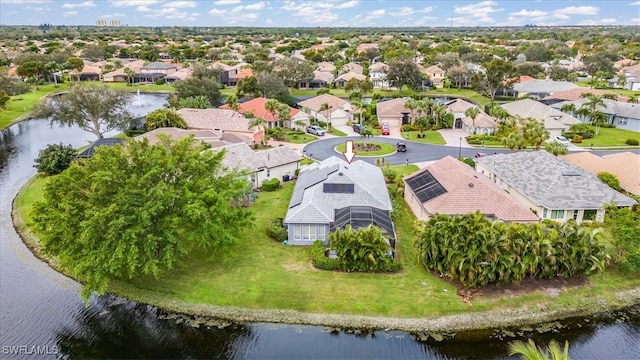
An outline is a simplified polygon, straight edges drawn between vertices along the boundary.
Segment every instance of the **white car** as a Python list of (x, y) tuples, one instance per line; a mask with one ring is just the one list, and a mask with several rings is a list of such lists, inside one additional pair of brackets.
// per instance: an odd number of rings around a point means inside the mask
[(563, 146), (568, 147), (570, 146), (570, 143), (568, 139), (562, 136), (555, 136), (553, 140), (553, 141), (561, 143)]

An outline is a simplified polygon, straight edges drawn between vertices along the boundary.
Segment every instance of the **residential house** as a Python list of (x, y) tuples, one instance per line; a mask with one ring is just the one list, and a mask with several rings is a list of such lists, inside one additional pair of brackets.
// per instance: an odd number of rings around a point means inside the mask
[(367, 79), (368, 78), (364, 75), (353, 72), (349, 72), (339, 76), (334, 80), (334, 84), (335, 86), (340, 88), (344, 88), (345, 84), (351, 79), (354, 78), (359, 81), (363, 81)]
[[(329, 122), (333, 125), (346, 125), (348, 121), (352, 121), (352, 106), (348, 101), (330, 94), (322, 94), (297, 103), (301, 108), (305, 108), (309, 110), (309, 115), (313, 116), (316, 120)], [(320, 110), (325, 102), (329, 106), (329, 110)]]
[(306, 88), (317, 89), (327, 87), (327, 85), (332, 84), (334, 80), (334, 75), (330, 72), (316, 70), (312, 73), (314, 74), (313, 79), (307, 82), (302, 82), (299, 84), (300, 88)]
[(362, 43), (357, 46), (356, 51), (358, 54), (367, 52), (369, 50), (378, 50), (379, 46), (379, 44), (377, 43)]
[[(299, 110), (289, 107), (290, 120), (285, 123), (278, 118), (278, 113), (272, 113), (265, 108), (265, 104), (269, 99), (258, 97), (239, 104), (238, 112), (242, 114), (252, 113), (254, 117), (264, 119), (267, 128), (282, 127), (294, 128), (295, 122), (299, 120), (308, 125), (309, 123), (309, 115)], [(229, 104), (225, 104), (220, 107), (222, 109), (229, 109)]]
[(543, 80), (534, 79), (521, 83), (514, 84), (513, 87), (517, 97), (526, 97), (534, 99), (541, 99), (559, 92), (570, 90), (579, 87), (571, 82), (565, 81)]
[(219, 131), (209, 130), (183, 129), (172, 127), (167, 128), (158, 128), (135, 137), (134, 139), (140, 141), (147, 139), (150, 145), (154, 145), (160, 142), (160, 134), (175, 139), (181, 139), (186, 137), (193, 136), (196, 141), (200, 141), (210, 145), (212, 147), (218, 147), (242, 142), (251, 144), (252, 140), (246, 136), (242, 135), (238, 135), (230, 133), (224, 134)]
[(433, 65), (428, 67), (421, 71), (424, 74), (429, 78), (431, 85), (441, 88), (446, 77), (446, 71), (436, 65)]
[(242, 68), (238, 69), (236, 73), (232, 75), (229, 75), (228, 85), (231, 86), (236, 86), (239, 81), (246, 78), (253, 76), (253, 71), (251, 68), (245, 67), (247, 68)]
[(362, 75), (364, 70), (362, 66), (359, 64), (353, 62), (349, 62), (342, 67), (342, 71), (346, 73), (350, 73), (349, 72)]
[(390, 87), (390, 82), (385, 78), (389, 68), (387, 64), (380, 62), (376, 62), (370, 66), (369, 71), (369, 77), (374, 87), (379, 88), (385, 89)]
[[(594, 89), (582, 87), (578, 87), (573, 89), (560, 92), (554, 94), (546, 97), (539, 102), (549, 105), (553, 105), (553, 104), (565, 101), (573, 101), (578, 100), (583, 98), (584, 94), (592, 94), (596, 95), (601, 96), (605, 94), (616, 94), (612, 91), (608, 90), (604, 90)], [(622, 96), (621, 96), (622, 99), (627, 98)]]
[(635, 154), (631, 152), (616, 153), (605, 155), (601, 157), (591, 152), (583, 151), (561, 156), (561, 159), (580, 167), (596, 175), (601, 172), (606, 172), (615, 175), (619, 180), (621, 189), (629, 193), (640, 197), (640, 154)]
[(221, 62), (214, 62), (207, 67), (210, 69), (214, 69), (220, 71), (219, 79), (220, 83), (229, 86), (229, 81), (230, 77), (236, 74), (241, 67), (237, 65), (231, 66)]
[(86, 62), (83, 67), (83, 68), (80, 72), (73, 70), (70, 72), (73, 76), (78, 78), (81, 81), (100, 81), (102, 69), (98, 66), (94, 66)]
[[(141, 69), (144, 65), (144, 60), (137, 60), (124, 64), (124, 67), (113, 71), (103, 75), (103, 82), (125, 82), (129, 80), (125, 70), (125, 68), (131, 69), (135, 74), (140, 73)], [(135, 81), (134, 78), (130, 80)]]
[[(605, 114), (607, 118), (606, 122), (616, 126), (616, 128), (623, 129), (636, 132), (640, 132), (640, 104), (638, 104), (602, 99), (605, 106), (599, 105), (595, 108)], [(584, 106), (590, 99), (582, 98), (577, 100), (556, 103), (550, 106), (558, 111), (566, 104), (573, 104), (577, 110)], [(584, 122), (591, 122), (587, 117), (580, 117), (578, 118)]]
[(190, 68), (183, 68), (179, 70), (168, 75), (164, 77), (164, 81), (167, 83), (173, 83), (180, 80), (185, 80), (191, 77), (192, 75), (193, 70)]
[(640, 91), (640, 64), (630, 66), (623, 68), (621, 72), (625, 75), (626, 79), (624, 86), (625, 89), (633, 91)]
[(540, 102), (529, 99), (520, 100), (500, 105), (502, 107), (512, 116), (519, 116), (523, 118), (530, 117), (543, 122), (546, 130), (550, 132), (550, 138), (554, 138), (556, 136), (560, 136), (572, 125), (580, 123), (580, 120), (569, 114), (564, 113)]
[(260, 126), (250, 127), (250, 120), (243, 115), (233, 110), (219, 109), (193, 109), (183, 108), (176, 111), (185, 121), (189, 129), (201, 129), (219, 131), (224, 134), (231, 133), (238, 135), (245, 136), (251, 139), (251, 143), (254, 144), (263, 142), (265, 133), (264, 128)]
[(177, 71), (176, 67), (172, 64), (168, 64), (161, 62), (154, 62), (147, 65), (143, 66), (137, 74), (136, 73), (135, 82), (142, 83), (155, 83), (158, 79), (162, 79), (166, 76)]
[(506, 191), (513, 198), (527, 208), (531, 209), (542, 219), (549, 219), (564, 223), (572, 218), (579, 223), (585, 221), (602, 221), (604, 217), (606, 204), (613, 203), (619, 207), (631, 207), (636, 201), (612, 189), (601, 181), (593, 174), (545, 151), (524, 151), (514, 153), (485, 156), (476, 159), (476, 171), (483, 174)]
[(466, 111), (470, 108), (478, 106), (465, 100), (459, 98), (445, 103), (447, 111), (452, 114), (454, 119), (453, 128), (458, 129), (462, 129), (467, 133), (472, 134), (476, 133), (477, 134), (489, 135), (494, 134), (497, 130), (497, 122), (490, 116), (481, 110), (474, 120), (466, 115)]
[(379, 167), (360, 160), (349, 163), (336, 157), (331, 157), (321, 162), (311, 165), (300, 171), (283, 223), (288, 230), (288, 243), (292, 245), (311, 245), (317, 239), (329, 244), (329, 233), (341, 229), (350, 224), (354, 228), (362, 228), (372, 224), (377, 226), (393, 240), (391, 246), (395, 246), (395, 230), (390, 215), (392, 205), (382, 172)]
[(232, 170), (245, 171), (249, 172), (249, 178), (254, 188), (260, 188), (264, 181), (270, 180), (276, 178), (283, 181), (287, 181), (293, 178), (297, 169), (299, 168), (299, 163), (302, 157), (299, 153), (287, 146), (278, 147), (265, 150), (255, 151), (250, 148), (245, 142), (238, 143), (212, 148), (213, 151), (225, 150), (225, 155), (222, 162), (225, 167)]
[(318, 69), (316, 70), (323, 72), (333, 73), (336, 68), (334, 64), (330, 62), (323, 61), (319, 63), (318, 64)]
[(413, 120), (412, 115), (412, 111), (404, 107), (406, 99), (400, 98), (392, 99), (383, 101), (379, 101), (376, 106), (377, 114), (377, 118), (380, 123), (387, 123), (391, 126), (398, 127), (405, 124), (409, 124)]
[(405, 200), (418, 220), (426, 220), (435, 214), (462, 215), (478, 211), (488, 217), (509, 222), (535, 222), (540, 219), (533, 212), (509, 197), (503, 189), (486, 177), (479, 174), (470, 166), (450, 156), (446, 157), (434, 162), (404, 178), (405, 188), (404, 196)]

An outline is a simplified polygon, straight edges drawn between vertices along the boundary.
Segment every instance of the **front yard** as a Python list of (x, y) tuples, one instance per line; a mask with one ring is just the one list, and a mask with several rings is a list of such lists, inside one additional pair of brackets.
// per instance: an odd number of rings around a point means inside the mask
[[(622, 129), (612, 128), (599, 128), (599, 134), (594, 136), (593, 138), (585, 139), (580, 143), (575, 143), (575, 145), (582, 147), (607, 147), (628, 146), (625, 142), (629, 139), (633, 139), (640, 140), (640, 133)], [(590, 126), (591, 129), (595, 132), (595, 127)]]
[[(255, 227), (245, 229), (239, 236), (239, 240), (226, 255), (216, 255), (205, 252), (195, 252), (179, 263), (173, 270), (164, 272), (158, 279), (144, 277), (128, 281), (113, 281), (110, 292), (145, 303), (169, 304), (185, 311), (197, 311), (198, 306), (229, 306), (252, 309), (274, 309), (295, 310), (308, 313), (353, 314), (389, 317), (416, 318), (499, 309), (526, 308), (552, 310), (557, 306), (582, 308), (586, 299), (598, 297), (608, 298), (613, 290), (629, 289), (640, 285), (640, 279), (623, 276), (610, 269), (601, 275), (590, 277), (591, 285), (564, 289), (556, 298), (540, 291), (515, 296), (498, 292), (498, 295), (473, 297), (471, 306), (466, 305), (456, 294), (457, 288), (440, 278), (425, 271), (413, 246), (414, 236), (412, 226), (414, 218), (405, 203), (399, 198), (401, 213), (395, 223), (398, 239), (398, 254), (404, 270), (395, 274), (338, 273), (315, 270), (310, 265), (310, 248), (284, 245), (269, 238), (265, 232), (269, 221), (278, 217), (284, 217), (295, 182), (287, 182), (278, 192), (261, 192), (253, 206), (256, 216)], [(30, 205), (39, 198), (45, 178), (39, 178), (20, 195), (16, 203), (25, 221), (30, 222)], [(400, 174), (415, 171), (415, 165), (395, 168)]]
[(440, 133), (436, 131), (424, 131), (421, 133), (418, 131), (402, 131), (402, 137), (406, 139), (425, 143), (432, 144), (441, 145), (445, 145), (446, 142)]

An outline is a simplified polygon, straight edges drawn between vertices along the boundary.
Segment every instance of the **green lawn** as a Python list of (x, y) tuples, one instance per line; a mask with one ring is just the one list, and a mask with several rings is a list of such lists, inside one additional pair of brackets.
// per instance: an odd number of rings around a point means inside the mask
[[(379, 156), (388, 155), (392, 153), (396, 150), (394, 146), (389, 144), (373, 141), (365, 140), (363, 141), (354, 141), (354, 150), (358, 156)], [(355, 149), (355, 145), (359, 143), (375, 144), (380, 146), (380, 150), (372, 151), (363, 151)], [(340, 144), (335, 147), (336, 151), (343, 153), (345, 151), (345, 142)]]
[[(252, 207), (256, 215), (255, 226), (244, 230), (239, 236), (238, 242), (224, 255), (214, 255), (201, 251), (194, 252), (157, 278), (143, 277), (127, 281), (112, 281), (109, 292), (144, 303), (163, 304), (171, 308), (195, 311), (202, 306), (210, 305), (239, 307), (253, 309), (275, 309), (294, 310), (311, 313), (352, 314), (378, 316), (416, 318), (476, 312), (497, 309), (529, 308), (533, 311), (552, 311), (557, 308), (575, 307), (579, 309), (589, 306), (589, 301), (597, 297), (611, 299), (614, 291), (640, 286), (640, 278), (622, 275), (613, 270), (590, 278), (590, 285), (564, 289), (556, 298), (539, 291), (519, 295), (511, 294), (473, 297), (471, 306), (466, 305), (456, 294), (456, 288), (444, 280), (425, 271), (413, 246), (415, 235), (412, 230), (414, 217), (402, 199), (397, 199), (402, 211), (395, 224), (398, 239), (397, 252), (403, 268), (401, 272), (393, 274), (372, 274), (319, 271), (310, 266), (310, 248), (285, 245), (266, 236), (266, 225), (273, 218), (284, 217), (295, 182), (287, 182), (278, 192), (261, 192)], [(26, 224), (30, 224), (30, 207), (40, 196), (45, 179), (37, 178), (17, 199), (18, 213), (25, 217)], [(415, 171), (416, 165), (392, 167), (400, 173)]]
[(0, 109), (0, 130), (5, 128), (17, 121), (27, 117), (33, 108), (40, 100), (45, 95), (57, 92), (68, 90), (69, 85), (66, 83), (64, 84), (60, 84), (57, 88), (53, 84), (49, 85), (41, 85), (38, 90), (33, 89), (33, 91), (22, 95), (11, 96), (11, 100), (7, 104), (6, 109)]
[(400, 165), (390, 166), (390, 169), (392, 169), (396, 171), (398, 177), (397, 178), (398, 180), (402, 179), (402, 177), (410, 174), (418, 170), (419, 170), (419, 166), (412, 164), (408, 165)]
[(333, 128), (332, 126), (331, 131), (327, 132), (335, 136), (338, 136), (343, 137), (347, 135), (347, 134), (338, 129), (337, 130), (334, 126)]
[(440, 133), (436, 131), (424, 131), (421, 133), (425, 136), (422, 138), (418, 138), (419, 131), (405, 131), (401, 133), (403, 138), (419, 142), (427, 143), (432, 144), (442, 145), (446, 144), (446, 142)]
[(307, 134), (291, 134), (287, 135), (286, 140), (291, 143), (300, 144), (302, 144), (310, 142), (317, 139), (315, 136)]
[[(625, 142), (629, 139), (633, 139), (640, 140), (640, 134), (636, 132), (614, 128), (599, 128), (599, 134), (589, 139), (584, 139), (582, 143), (576, 143), (575, 145), (582, 147), (589, 147), (593, 145), (595, 147), (605, 147), (628, 146)], [(595, 131), (595, 127), (590, 126)]]

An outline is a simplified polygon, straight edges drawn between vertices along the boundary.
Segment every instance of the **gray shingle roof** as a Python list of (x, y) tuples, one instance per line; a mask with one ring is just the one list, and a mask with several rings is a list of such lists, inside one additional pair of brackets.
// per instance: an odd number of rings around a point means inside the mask
[(537, 80), (532, 80), (521, 83), (516, 84), (512, 87), (519, 92), (532, 93), (552, 93), (570, 90), (579, 86), (570, 82), (564, 81), (543, 80), (539, 80), (535, 79)]
[(565, 161), (545, 151), (535, 151), (531, 152), (519, 152), (508, 154), (499, 154), (479, 158), (475, 161), (482, 165), (500, 179), (525, 196), (535, 204), (550, 209), (599, 209), (608, 202), (614, 201), (619, 206), (629, 206), (636, 204), (634, 200), (613, 190), (588, 171)]
[[(300, 193), (299, 187), (304, 187), (309, 177), (315, 177), (318, 173), (333, 171), (327, 175), (326, 180), (322, 180), (307, 188), (302, 190), (302, 200), (292, 198), (284, 222), (289, 223), (328, 223), (334, 221), (334, 211), (348, 206), (369, 206), (390, 211), (392, 207), (382, 172), (378, 167), (360, 160), (355, 161), (350, 164), (336, 157), (330, 157), (322, 162), (312, 165), (300, 172), (294, 191)], [(325, 183), (354, 183), (354, 193), (323, 193), (323, 185)]]

